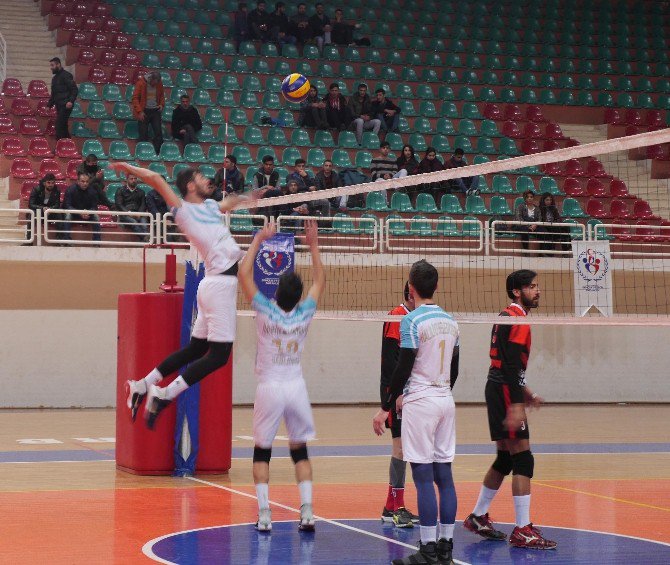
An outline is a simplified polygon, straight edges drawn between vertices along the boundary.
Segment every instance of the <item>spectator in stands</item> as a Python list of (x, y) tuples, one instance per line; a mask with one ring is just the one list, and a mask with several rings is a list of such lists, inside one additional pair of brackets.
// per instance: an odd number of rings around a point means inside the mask
[(342, 131), (346, 128), (350, 120), (348, 119), (347, 102), (344, 96), (340, 93), (338, 83), (331, 83), (329, 87), (329, 92), (323, 99), (326, 105), (326, 115), (330, 127)]
[(277, 188), (279, 181), (279, 175), (275, 168), (274, 160), (272, 156), (267, 155), (262, 158), (262, 166), (254, 175), (252, 181), (252, 189), (255, 190), (262, 189), (267, 190)]
[(540, 210), (535, 201), (535, 195), (533, 191), (528, 190), (523, 193), (523, 202), (518, 205), (515, 211), (515, 220), (519, 222), (525, 222), (525, 225), (518, 225), (514, 228), (519, 234), (522, 244), (523, 249), (529, 249), (529, 239), (531, 235), (535, 236), (539, 226), (535, 222), (541, 221)]
[(287, 182), (293, 180), (298, 184), (298, 191), (303, 192), (316, 189), (315, 180), (313, 176), (306, 170), (306, 163), (304, 159), (297, 159), (294, 164), (294, 171), (288, 175)]
[(239, 2), (237, 11), (233, 13), (233, 17), (232, 34), (236, 44), (236, 50), (239, 51), (239, 47), (242, 42), (249, 39), (249, 32), (248, 15), (247, 4), (244, 2)]
[(165, 95), (160, 73), (154, 70), (148, 72), (139, 78), (135, 85), (132, 100), (133, 115), (138, 121), (139, 141), (149, 141), (149, 126), (151, 126), (153, 137), (152, 141), (157, 155), (160, 151), (163, 141), (162, 130), (162, 111), (165, 105)]
[(89, 154), (81, 164), (77, 167), (77, 173), (83, 172), (89, 175), (89, 189), (97, 192), (99, 197), (100, 204), (106, 206), (110, 209), (114, 209), (114, 206), (108, 199), (105, 192), (104, 173), (99, 165), (97, 156), (94, 154)]
[(399, 120), (401, 109), (397, 106), (389, 99), (386, 98), (386, 94), (384, 88), (379, 88), (375, 91), (376, 99), (372, 104), (372, 112), (373, 116), (381, 120), (382, 129), (387, 132), (398, 132)]
[[(313, 200), (307, 202), (309, 214), (313, 216), (323, 216), (327, 217), (330, 216), (331, 205), (329, 200), (326, 198), (321, 199)], [(315, 178), (312, 185), (308, 186), (308, 192), (314, 192), (319, 190), (318, 185)]]
[[(326, 190), (342, 186), (341, 180), (338, 174), (333, 168), (333, 164), (331, 160), (327, 159), (323, 161), (322, 169), (316, 174), (315, 183), (317, 190)], [(339, 211), (344, 212), (347, 210), (347, 196), (329, 198), (330, 207), (336, 207)]]
[[(555, 225), (547, 226), (540, 226), (541, 230), (541, 235), (540, 250), (554, 250), (556, 245), (559, 244), (559, 249), (567, 252), (570, 248), (570, 230), (569, 226), (555, 224), (563, 224), (563, 219), (555, 203), (554, 197), (551, 193), (548, 192), (541, 194), (539, 207), (540, 209), (540, 221), (543, 223), (550, 223)], [(540, 237), (540, 232), (537, 236)]]
[(256, 3), (256, 9), (249, 14), (248, 19), (250, 39), (254, 39), (259, 40), (264, 43), (270, 41), (270, 17), (266, 10), (266, 5), (265, 1), (261, 0)]
[(291, 18), (292, 28), (292, 33), (297, 39), (298, 44), (303, 45), (311, 41), (312, 37), (312, 30), (309, 23), (309, 18), (306, 12), (306, 5), (303, 3), (299, 3), (297, 9), (297, 13)]
[[(424, 158), (422, 159), (417, 168), (417, 174), (421, 174), (434, 172), (444, 170), (445, 168), (444, 164), (437, 158), (437, 153), (435, 147), (427, 147)], [(441, 197), (442, 183), (439, 182), (423, 183), (420, 190), (424, 192), (431, 192), (438, 202)]]
[(282, 44), (289, 44), (294, 45), (297, 40), (295, 36), (290, 33), (291, 29), (291, 24), (285, 13), (285, 6), (284, 2), (277, 2), (275, 5), (275, 10), (270, 17), (270, 34), (273, 41), (275, 41), (280, 49)]
[(202, 121), (198, 110), (190, 104), (190, 98), (187, 94), (183, 94), (180, 98), (180, 104), (173, 109), (171, 124), (171, 129), (173, 138), (181, 140), (184, 146), (191, 143), (198, 143), (197, 134), (202, 128)]
[[(123, 212), (144, 212), (147, 210), (144, 190), (138, 189), (138, 178), (132, 174), (128, 174), (124, 185), (116, 191), (115, 200), (115, 205), (117, 210)], [(121, 215), (119, 221), (124, 229), (128, 229), (138, 235), (140, 241), (148, 242), (148, 219), (144, 217)]]
[[(37, 215), (39, 210), (43, 212), (48, 209), (56, 209), (60, 208), (60, 192), (56, 185), (56, 179), (54, 173), (47, 173), (32, 190), (30, 194), (28, 207)], [(26, 238), (30, 240), (32, 236), (31, 223), (27, 222)], [(60, 237), (61, 228), (60, 222), (56, 222), (55, 226), (57, 237)]]
[(228, 194), (241, 194), (244, 190), (244, 176), (237, 167), (237, 158), (233, 155), (228, 155), (224, 158), (223, 167), (218, 170), (214, 178), (213, 182), (215, 186), (215, 192), (213, 196), (215, 200), (222, 200), (224, 192)]
[(326, 103), (318, 95), (318, 91), (315, 85), (311, 85), (307, 98), (300, 103), (300, 114), (298, 122), (299, 126), (314, 127), (323, 130), (328, 129), (329, 125), (326, 113)]
[(415, 155), (414, 147), (410, 145), (404, 145), (402, 148), (401, 153), (396, 162), (397, 167), (399, 172), (405, 171), (404, 176), (416, 174), (419, 163)]
[(357, 88), (357, 92), (350, 97), (348, 104), (348, 111), (352, 120), (351, 125), (354, 129), (358, 145), (362, 146), (362, 136), (364, 130), (368, 131), (371, 130), (377, 136), (381, 125), (381, 120), (373, 117), (372, 112), (372, 103), (367, 91), (368, 86), (364, 83), (360, 83)]
[(397, 160), (389, 157), (390, 149), (390, 144), (387, 142), (382, 142), (380, 145), (379, 153), (372, 159), (370, 167), (370, 174), (373, 181), (381, 181), (388, 180), (392, 178), (400, 178), (408, 175), (406, 168), (399, 172)]
[[(77, 182), (66, 189), (63, 205), (63, 209), (96, 212), (100, 203), (99, 192), (89, 189), (90, 176), (84, 172), (78, 172)], [(75, 221), (85, 222), (92, 227), (93, 234), (92, 239), (95, 241), (101, 241), (101, 230), (97, 213), (70, 213), (66, 214), (63, 224), (63, 240), (71, 240), (71, 222)]]
[(345, 22), (343, 18), (343, 11), (339, 7), (335, 12), (335, 20), (331, 25), (332, 30), (331, 35), (332, 42), (337, 45), (343, 45), (348, 46), (354, 44), (354, 36), (353, 38), (354, 30), (361, 25), (359, 24), (352, 25)]
[[(289, 216), (306, 216), (310, 215), (309, 207), (307, 202), (294, 202), (288, 206), (290, 211)], [(287, 195), (294, 195), (304, 191), (300, 190), (299, 184), (296, 180), (289, 177), (287, 180)], [(285, 222), (289, 226), (297, 227), (298, 222)], [(286, 216), (286, 210), (281, 214)]]
[(313, 36), (316, 40), (317, 46), (321, 52), (324, 44), (331, 44), (331, 26), (329, 17), (325, 14), (325, 10), (322, 3), (318, 3), (315, 5), (316, 11), (309, 19), (309, 24), (311, 28)]
[(78, 88), (71, 73), (63, 69), (60, 58), (55, 57), (50, 60), (50, 67), (53, 75), (51, 85), (51, 93), (47, 105), (49, 108), (56, 107), (55, 134), (56, 140), (64, 138), (70, 138), (68, 126), (68, 121), (78, 94)]
[[(474, 175), (476, 176), (452, 179), (448, 182), (451, 189), (455, 189), (467, 195), (473, 194), (476, 195), (480, 192), (478, 188), (479, 180), (479, 175)], [(464, 156), (464, 151), (460, 148), (456, 148), (451, 158), (444, 164), (447, 169), (467, 166), (467, 161)]]

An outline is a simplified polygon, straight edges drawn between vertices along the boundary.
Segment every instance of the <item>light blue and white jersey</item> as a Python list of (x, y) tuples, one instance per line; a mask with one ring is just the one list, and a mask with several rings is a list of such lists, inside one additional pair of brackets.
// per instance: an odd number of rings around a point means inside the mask
[(257, 348), (255, 368), (255, 372), (258, 382), (279, 381), (285, 381), (302, 378), (301, 357), (307, 332), (317, 306), (315, 300), (309, 296), (298, 304), (291, 312), (285, 312), (275, 302), (267, 298), (259, 291), (253, 298), (252, 307), (257, 313), (256, 317), (257, 335)]
[(403, 391), (405, 402), (429, 396), (451, 396), (450, 382), (451, 364), (454, 348), (459, 345), (459, 330), (456, 321), (441, 308), (437, 305), (422, 305), (403, 317), (400, 330), (401, 336), (401, 342), (400, 347), (418, 350), (412, 371)]
[(228, 227), (224, 222), (224, 218), (216, 201), (212, 199), (208, 199), (199, 204), (182, 201), (181, 206), (172, 209), (176, 223), (203, 259), (207, 275), (215, 275), (226, 271), (242, 258), (243, 253), (232, 236)]

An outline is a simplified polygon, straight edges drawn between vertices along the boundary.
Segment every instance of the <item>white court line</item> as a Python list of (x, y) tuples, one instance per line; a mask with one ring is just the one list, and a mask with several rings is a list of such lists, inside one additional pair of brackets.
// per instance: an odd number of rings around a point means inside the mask
[[(408, 544), (358, 528), (336, 521), (324, 518), (320, 516), (314, 515), (315, 519), (346, 529), (378, 539), (386, 542), (390, 542), (416, 551), (416, 546)], [(193, 477), (183, 477), (189, 480), (203, 484), (252, 499), (257, 500), (257, 496), (214, 483)], [(295, 513), (300, 513), (300, 510), (274, 501), (269, 501), (270, 504)], [(454, 563), (461, 565), (471, 565), (462, 561), (454, 560)]]

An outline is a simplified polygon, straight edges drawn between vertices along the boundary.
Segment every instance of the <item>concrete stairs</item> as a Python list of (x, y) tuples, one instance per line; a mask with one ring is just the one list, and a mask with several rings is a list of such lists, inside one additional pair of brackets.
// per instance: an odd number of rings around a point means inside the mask
[[(659, 215), (666, 219), (670, 218), (670, 179), (651, 179), (651, 160), (636, 160), (628, 159), (626, 154), (619, 152), (608, 153), (597, 156), (607, 172), (619, 178), (625, 182), (630, 193), (649, 202), (654, 213)], [(607, 140), (607, 125), (590, 125), (560, 124), (564, 135), (575, 139), (584, 144)]]

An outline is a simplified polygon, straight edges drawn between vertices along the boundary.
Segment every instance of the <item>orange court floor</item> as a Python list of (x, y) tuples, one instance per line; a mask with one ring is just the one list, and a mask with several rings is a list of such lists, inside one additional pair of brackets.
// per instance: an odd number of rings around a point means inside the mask
[[(251, 407), (233, 409), (233, 463), (228, 474), (181, 478), (136, 476), (115, 469), (115, 411), (111, 409), (65, 410), (0, 410), (0, 504), (6, 515), (0, 527), (0, 563), (17, 564), (250, 563), (389, 563), (392, 559), (409, 555), (419, 538), (419, 527), (401, 530), (379, 520), (386, 499), (391, 434), (378, 438), (372, 433), (373, 406), (314, 407), (317, 435), (309, 450), (314, 467), (314, 510), (319, 518), (313, 535), (297, 531), (299, 495), (283, 429), (279, 432), (271, 465), (272, 534), (260, 534), (254, 530), (257, 508), (251, 472)], [(489, 438), (484, 405), (463, 405), (457, 407), (457, 455), (452, 467), (458, 496), (454, 557), (457, 563), (670, 563), (670, 436), (667, 431), (670, 409), (667, 405), (550, 405), (530, 414), (531, 440), (535, 457), (531, 517), (547, 536), (559, 542), (557, 551), (541, 552), (512, 548), (506, 543), (486, 541), (463, 529), (460, 523), (473, 509), (483, 476), (495, 455)], [(510, 486), (506, 482), (491, 506), (491, 518), (508, 534), (513, 527), (514, 515)], [(408, 467), (405, 499), (408, 507), (416, 513), (416, 497)]]

